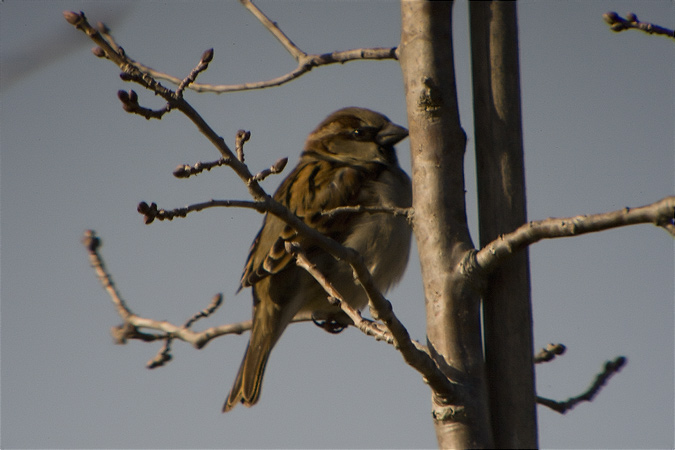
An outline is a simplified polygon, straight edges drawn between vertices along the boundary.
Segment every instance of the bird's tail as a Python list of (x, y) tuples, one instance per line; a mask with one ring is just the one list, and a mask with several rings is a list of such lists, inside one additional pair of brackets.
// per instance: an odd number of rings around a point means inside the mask
[[(223, 413), (231, 410), (236, 404), (241, 403), (248, 407), (257, 403), (261, 392), (263, 377), (269, 356), (271, 351), (293, 314), (289, 314), (279, 305), (273, 302), (258, 302), (254, 309), (254, 317), (249, 342), (236, 378), (232, 388), (223, 407)], [(256, 293), (254, 288), (254, 297)]]
[(254, 342), (253, 335), (248, 344), (246, 351), (233, 386), (223, 407), (223, 413), (231, 410), (236, 404), (241, 403), (248, 407), (252, 406), (258, 401), (261, 391), (264, 372), (270, 353), (272, 345), (269, 339), (265, 342)]

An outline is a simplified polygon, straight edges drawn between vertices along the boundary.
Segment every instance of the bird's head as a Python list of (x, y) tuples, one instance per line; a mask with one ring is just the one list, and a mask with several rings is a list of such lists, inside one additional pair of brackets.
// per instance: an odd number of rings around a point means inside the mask
[(357, 164), (367, 162), (375, 162), (385, 164), (397, 164), (397, 159), (393, 146), (408, 135), (408, 130), (391, 122), (387, 117), (381, 114), (364, 108), (352, 107), (347, 107), (334, 112), (318, 125), (316, 129), (309, 135), (305, 145), (304, 155), (348, 164)]

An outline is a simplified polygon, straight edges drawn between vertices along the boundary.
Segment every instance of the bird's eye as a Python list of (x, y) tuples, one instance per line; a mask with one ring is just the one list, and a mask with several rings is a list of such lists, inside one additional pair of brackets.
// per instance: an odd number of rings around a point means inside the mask
[(351, 135), (357, 140), (363, 141), (366, 140), (373, 140), (377, 133), (377, 129), (373, 127), (362, 127), (353, 129)]

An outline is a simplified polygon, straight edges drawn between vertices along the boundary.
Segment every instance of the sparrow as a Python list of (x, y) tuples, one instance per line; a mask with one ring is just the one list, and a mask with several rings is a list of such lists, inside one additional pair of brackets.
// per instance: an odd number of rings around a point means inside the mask
[[(388, 207), (410, 208), (412, 201), (411, 179), (399, 166), (394, 146), (408, 135), (408, 130), (393, 123), (384, 115), (364, 108), (348, 107), (329, 114), (308, 137), (298, 163), (274, 194), (274, 199), (285, 206), (310, 226), (343, 245), (359, 252), (379, 289), (384, 293), (401, 278), (408, 262), (411, 230), (406, 218), (388, 213), (342, 213), (330, 216), (321, 213), (343, 206)], [(264, 373), (271, 350), (294, 317), (309, 317), (325, 320), (327, 330), (340, 329), (352, 322), (338, 308), (327, 301), (328, 295), (309, 273), (295, 264), (294, 257), (285, 250), (285, 242), (298, 243), (309, 259), (328, 279), (349, 305), (360, 310), (368, 304), (366, 293), (355, 280), (350, 266), (308, 242), (278, 217), (267, 214), (250, 250), (239, 288), (251, 287), (253, 299), (253, 323), (249, 342), (235, 381), (223, 408), (225, 413), (240, 402), (249, 407), (259, 401)]]

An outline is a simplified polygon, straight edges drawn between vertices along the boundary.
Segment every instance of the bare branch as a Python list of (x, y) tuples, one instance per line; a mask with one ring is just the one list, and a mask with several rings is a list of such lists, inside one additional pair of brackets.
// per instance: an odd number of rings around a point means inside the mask
[[(372, 313), (375, 318), (380, 318), (391, 332), (392, 338), (381, 333), (369, 332), (366, 327), (358, 327), (367, 334), (380, 335), (386, 341), (392, 344), (401, 351), (407, 363), (423, 374), (430, 384), (436, 383), (445, 392), (453, 391), (453, 386), (439, 370), (434, 362), (429, 356), (425, 347), (413, 341), (405, 328), (394, 314), (390, 302), (386, 300), (374, 284), (370, 273), (357, 253), (324, 236), (314, 229), (309, 227), (292, 213), (282, 206), (283, 210), (275, 214), (295, 228), (299, 233), (311, 238), (314, 243), (330, 253), (337, 258), (348, 262), (354, 271), (357, 279), (364, 288), (373, 308)], [(228, 200), (210, 201), (170, 211), (158, 210), (156, 204), (147, 205), (144, 201), (139, 205), (138, 209), (146, 218), (146, 223), (150, 223), (156, 218), (162, 220), (170, 220), (176, 216), (184, 217), (187, 213), (211, 207), (223, 206), (228, 207), (243, 207), (274, 213), (277, 203)], [(354, 316), (354, 322), (364, 324)], [(340, 298), (334, 293), (330, 293), (333, 297)]]
[[(283, 75), (269, 80), (236, 84), (207, 84), (193, 83), (187, 88), (200, 93), (214, 93), (219, 94), (249, 90), (263, 89), (282, 85), (294, 80), (307, 73), (316, 67), (359, 60), (376, 60), (397, 59), (397, 48), (374, 48), (354, 49), (322, 54), (308, 54), (295, 69)], [(163, 80), (178, 85), (181, 79), (151, 68), (129, 58), (137, 69), (159, 80)]]
[(573, 397), (565, 401), (561, 402), (537, 396), (537, 403), (548, 407), (557, 412), (564, 414), (575, 407), (579, 403), (586, 401), (590, 402), (599, 392), (602, 388), (612, 376), (620, 371), (627, 361), (625, 357), (621, 356), (612, 361), (607, 361), (602, 372), (597, 375), (594, 382), (587, 391), (576, 397)]
[(235, 146), (237, 157), (243, 164), (244, 160), (244, 156), (243, 149), (244, 143), (250, 139), (251, 133), (248, 131), (242, 130), (238, 130), (235, 141)]
[[(146, 216), (146, 223), (150, 223), (156, 218), (168, 219), (212, 206), (240, 206), (267, 212), (278, 217), (306, 238), (308, 245), (315, 245), (351, 266), (356, 278), (367, 294), (373, 318), (383, 321), (393, 336), (394, 346), (400, 350), (406, 362), (424, 375), (425, 379), (436, 392), (444, 392), (450, 397), (458, 395), (455, 384), (443, 375), (429, 355), (416, 347), (405, 328), (393, 313), (391, 305), (377, 288), (367, 267), (358, 253), (325, 236), (307, 224), (281, 204), (270, 197), (260, 186), (245, 164), (236, 157), (225, 143), (184, 98), (161, 86), (152, 76), (139, 70), (126, 55), (122, 48), (107, 41), (100, 32), (89, 25), (83, 13), (64, 13), (66, 20), (87, 34), (103, 51), (108, 59), (114, 62), (123, 70), (123, 80), (137, 82), (168, 101), (167, 109), (177, 109), (184, 113), (217, 148), (227, 163), (247, 185), (255, 202), (235, 201), (211, 201), (168, 212), (158, 209), (156, 204), (141, 203), (137, 209)], [(170, 323), (141, 318), (128, 312), (122, 316), (133, 328), (146, 328), (163, 331), (174, 338), (178, 338), (197, 346), (202, 346), (217, 334), (239, 333), (245, 330), (240, 323), (196, 334), (184, 327), (177, 327)], [(332, 60), (332, 55), (319, 55), (321, 60), (336, 62), (345, 62)], [(277, 162), (270, 171), (281, 168), (281, 162)], [(395, 49), (390, 49), (390, 57), (395, 56)], [(362, 56), (369, 51), (356, 50)]]
[[(122, 71), (121, 78), (125, 81), (133, 81), (152, 91), (167, 101), (166, 110), (177, 109), (184, 113), (219, 151), (223, 157), (238, 175), (247, 185), (252, 196), (258, 201), (268, 197), (257, 182), (249, 182), (252, 176), (247, 167), (235, 157), (233, 153), (223, 140), (204, 120), (189, 103), (172, 91), (164, 87), (151, 76), (141, 71), (126, 55), (122, 48), (110, 42), (96, 29), (89, 24), (84, 13), (64, 12), (64, 16), (67, 21), (83, 32), (98, 45), (105, 54), (106, 58), (115, 63)], [(132, 100), (132, 95), (129, 95), (129, 100)], [(183, 81), (179, 80), (177, 85)]]
[[(382, 334), (382, 338), (400, 351), (406, 363), (419, 372), (434, 391), (448, 393), (449, 396), (457, 396), (456, 385), (445, 376), (431, 357), (428, 349), (410, 338), (407, 330), (395, 315), (391, 304), (376, 287), (369, 272), (365, 266), (360, 255), (352, 250), (343, 247), (347, 252), (343, 257), (351, 266), (354, 271), (355, 277), (365, 290), (371, 306), (371, 313), (376, 320), (382, 320), (388, 329), (390, 333)], [(371, 321), (365, 322), (358, 311), (354, 313), (338, 292), (331, 286), (322, 274), (312, 268), (311, 263), (307, 261), (298, 263), (311, 273), (330, 295), (340, 302), (340, 306), (352, 319), (360, 330), (366, 334), (378, 336), (370, 327)]]
[(349, 263), (355, 275), (355, 279), (360, 283), (367, 295), (372, 315), (375, 320), (381, 320), (389, 330), (394, 338), (393, 346), (401, 352), (405, 362), (419, 372), (434, 391), (443, 393), (449, 398), (456, 398), (461, 394), (456, 383), (460, 380), (449, 380), (438, 367), (428, 352), (419, 349), (411, 339), (407, 330), (395, 315), (391, 304), (376, 287), (370, 273), (364, 263), (361, 255), (352, 249), (341, 246), (339, 254), (330, 252), (334, 256)]
[[(125, 320), (122, 325), (114, 327), (111, 331), (116, 343), (124, 344), (129, 340), (140, 340), (146, 342), (152, 342), (165, 339), (166, 343), (157, 356), (150, 361), (147, 366), (151, 368), (159, 367), (170, 360), (170, 340), (178, 339), (188, 343), (199, 349), (203, 348), (211, 339), (228, 334), (240, 334), (251, 329), (252, 325), (251, 320), (209, 328), (200, 332), (195, 332), (189, 329), (197, 320), (211, 315), (221, 306), (223, 298), (221, 294), (215, 295), (209, 306), (192, 317), (182, 326), (175, 325), (166, 321), (160, 321), (141, 317), (135, 314), (128, 308), (115, 288), (111, 275), (105, 270), (105, 265), (99, 252), (101, 241), (93, 230), (87, 230), (82, 241), (89, 253), (91, 265), (96, 271), (103, 286), (108, 292), (120, 315)], [(393, 345), (394, 339), (390, 333), (379, 328), (377, 323), (362, 318), (357, 310), (351, 309), (350, 314), (355, 323), (364, 333), (371, 335)], [(297, 317), (292, 322), (301, 322), (310, 321), (311, 317)], [(161, 332), (161, 334), (142, 333), (139, 329), (146, 329)], [(308, 259), (300, 257), (300, 266), (307, 268)], [(426, 348), (415, 341), (414, 345), (422, 352), (427, 352)], [(323, 277), (318, 271), (309, 269), (313, 276)], [(349, 307), (346, 302), (342, 302), (344, 311), (349, 311)], [(333, 289), (331, 294), (336, 297), (340, 294)], [(331, 285), (322, 283), (324, 287)]]
[(271, 21), (251, 0), (240, 0), (243, 6), (247, 8), (279, 41), (294, 58), (297, 62), (308, 55), (297, 47), (283, 32), (277, 25), (276, 23)]
[(475, 254), (475, 265), (482, 270), (489, 272), (506, 258), (520, 250), (543, 239), (548, 239), (577, 236), (588, 233), (643, 223), (650, 223), (662, 227), (675, 236), (675, 196), (670, 196), (649, 205), (636, 208), (624, 208), (620, 210), (605, 213), (590, 215), (584, 215), (568, 218), (553, 218), (531, 222), (520, 227), (512, 232), (501, 236), (487, 245)]
[[(398, 60), (397, 48), (361, 48), (322, 54), (307, 54), (297, 47), (281, 30), (277, 25), (268, 18), (249, 0), (242, 0), (242, 2), (282, 44), (298, 63), (297, 67), (290, 72), (270, 80), (229, 85), (225, 84), (214, 85), (189, 82), (185, 87), (197, 92), (223, 93), (266, 88), (281, 85), (296, 79), (310, 71), (315, 67), (358, 60), (382, 60), (387, 59)], [(108, 49), (115, 53), (123, 53), (123, 49), (115, 41), (108, 28), (103, 24), (99, 22), (100, 32), (91, 28), (107, 43), (92, 50), (96, 56), (110, 58)], [(158, 71), (136, 61), (125, 55), (126, 62), (132, 65), (141, 72), (159, 80), (163, 80), (179, 86), (186, 80)], [(90, 33), (79, 27), (76, 19), (77, 13), (67, 12), (63, 14), (69, 22), (85, 32), (91, 37)], [(179, 92), (183, 91), (179, 87)]]
[[(165, 344), (155, 357), (147, 363), (147, 368), (152, 369), (163, 366), (164, 364), (172, 359), (171, 350), (171, 344), (173, 340), (172, 336), (168, 335), (165, 340)], [(199, 319), (208, 317), (218, 309), (222, 303), (223, 299), (223, 295), (219, 293), (212, 300), (208, 307), (197, 313), (182, 326), (187, 329), (188, 328)]]
[(566, 349), (564, 345), (559, 343), (555, 344), (552, 343), (543, 348), (534, 356), (533, 360), (535, 364), (552, 361), (557, 355), (561, 355), (565, 353)]
[[(88, 252), (91, 265), (96, 272), (100, 282), (109, 295), (120, 316), (124, 321), (123, 325), (114, 328), (112, 333), (117, 343), (123, 344), (129, 339), (137, 339), (149, 342), (169, 337), (176, 338), (192, 344), (197, 348), (201, 348), (212, 338), (226, 334), (239, 334), (251, 328), (251, 321), (214, 327), (198, 333), (193, 332), (188, 328), (199, 318), (206, 317), (214, 312), (222, 303), (222, 295), (218, 293), (207, 308), (196, 314), (182, 326), (177, 326), (165, 321), (159, 321), (143, 318), (134, 314), (128, 307), (115, 287), (111, 276), (106, 269), (104, 262), (99, 252), (102, 242), (93, 230), (86, 230), (82, 242)], [(164, 332), (162, 335), (149, 334), (139, 332), (141, 328)]]
[(208, 68), (208, 64), (212, 61), (214, 53), (213, 47), (205, 51), (202, 56), (199, 63), (181, 83), (176, 91), (176, 96), (182, 97), (184, 89), (194, 82), (199, 73), (203, 72)]
[(211, 315), (220, 307), (223, 301), (224, 296), (220, 293), (215, 295), (208, 307), (201, 311), (197, 313), (191, 318), (183, 325), (185, 328), (189, 328), (198, 320), (209, 317)]
[(263, 170), (252, 177), (250, 181), (254, 181), (258, 182), (263, 180), (272, 174), (277, 174), (282, 172), (288, 162), (288, 158), (285, 157), (278, 160), (269, 168)]
[(214, 167), (221, 166), (229, 164), (229, 160), (222, 158), (218, 160), (211, 162), (197, 162), (194, 166), (184, 165), (180, 165), (173, 171), (173, 175), (177, 178), (188, 178), (193, 175), (197, 175), (205, 170), (209, 170)]
[(185, 207), (170, 210), (158, 209), (157, 204), (153, 202), (149, 205), (145, 202), (141, 202), (137, 207), (137, 211), (144, 216), (144, 224), (150, 224), (156, 219), (161, 221), (166, 220), (172, 220), (176, 217), (185, 217), (190, 213), (213, 207), (236, 207), (254, 209), (262, 213), (266, 211), (267, 207), (265, 202), (238, 200), (210, 200), (210, 201), (189, 205)]
[(165, 339), (165, 343), (156, 356), (147, 363), (146, 366), (147, 368), (152, 369), (164, 366), (164, 365), (172, 360), (171, 349), (172, 338), (170, 336)]
[(126, 321), (127, 318), (133, 315), (131, 311), (126, 304), (117, 290), (110, 275), (107, 271), (98, 251), (102, 244), (102, 242), (96, 234), (94, 230), (86, 230), (82, 240), (83, 245), (85, 246), (89, 254), (90, 264), (95, 271), (99, 280), (104, 288), (108, 293), (120, 316)]
[(322, 211), (320, 215), (330, 218), (332, 218), (340, 214), (349, 213), (351, 214), (356, 213), (366, 213), (370, 214), (381, 213), (389, 213), (395, 216), (405, 217), (408, 223), (412, 224), (414, 213), (413, 208), (387, 207), (369, 207), (361, 205), (357, 205), (355, 206), (346, 206), (334, 208), (326, 211)]
[(671, 30), (660, 26), (644, 22), (640, 22), (634, 13), (627, 14), (626, 18), (623, 18), (615, 12), (610, 12), (603, 14), (603, 19), (609, 24), (612, 31), (618, 32), (629, 29), (635, 29), (640, 30), (649, 34), (656, 34), (666, 36), (671, 38), (675, 38), (675, 30)]
[(136, 92), (132, 90), (128, 92), (119, 89), (118, 96), (123, 105), (123, 109), (127, 112), (140, 115), (149, 120), (150, 118), (160, 119), (171, 110), (171, 104), (167, 103), (162, 109), (154, 110), (140, 106), (138, 102), (138, 96)]
[(363, 318), (359, 310), (352, 307), (346, 302), (344, 298), (335, 288), (326, 277), (308, 258), (306, 254), (297, 243), (286, 242), (285, 250), (296, 257), (296, 264), (306, 270), (324, 289), (328, 295), (328, 301), (336, 306), (340, 307), (345, 314), (351, 319), (355, 326), (365, 334), (373, 336), (390, 344), (393, 344), (394, 340), (390, 333), (378, 327), (377, 323)]

